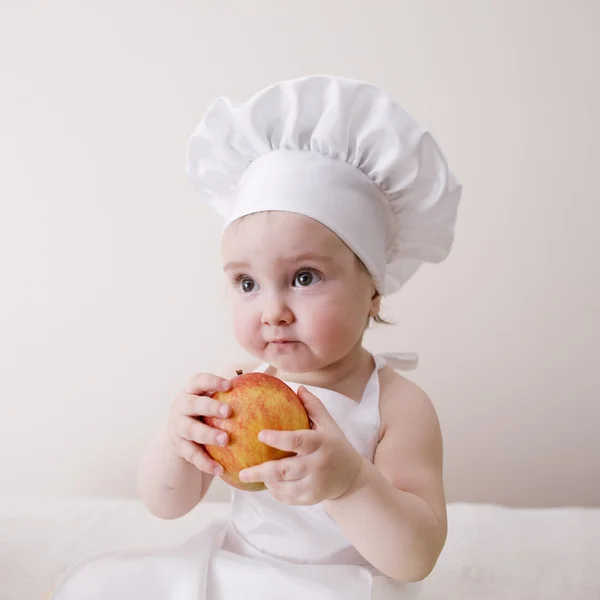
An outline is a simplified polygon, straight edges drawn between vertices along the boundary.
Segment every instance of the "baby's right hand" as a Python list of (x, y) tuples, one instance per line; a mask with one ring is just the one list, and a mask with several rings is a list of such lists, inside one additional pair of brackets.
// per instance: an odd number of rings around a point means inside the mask
[(228, 443), (228, 436), (226, 432), (211, 427), (201, 421), (198, 417), (207, 416), (228, 417), (230, 413), (230, 407), (226, 404), (211, 398), (210, 395), (216, 391), (227, 391), (231, 385), (229, 381), (216, 375), (201, 373), (191, 378), (186, 388), (175, 397), (171, 407), (168, 424), (168, 433), (172, 452), (197, 467), (200, 471), (213, 475), (221, 475), (223, 470), (220, 464), (209, 457), (204, 448), (204, 444), (224, 446)]

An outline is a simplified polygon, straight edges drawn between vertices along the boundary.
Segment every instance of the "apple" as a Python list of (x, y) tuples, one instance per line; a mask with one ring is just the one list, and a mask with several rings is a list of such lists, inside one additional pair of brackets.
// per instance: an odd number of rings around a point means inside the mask
[(213, 459), (222, 465), (224, 471), (221, 477), (228, 484), (236, 488), (247, 491), (262, 491), (267, 488), (263, 482), (246, 483), (239, 480), (239, 472), (243, 469), (269, 461), (284, 458), (295, 454), (271, 447), (258, 440), (258, 434), (262, 429), (285, 430), (310, 429), (309, 417), (301, 401), (295, 392), (281, 380), (271, 375), (255, 372), (244, 374), (238, 371), (238, 376), (231, 380), (231, 388), (224, 392), (215, 392), (212, 397), (231, 406), (230, 416), (226, 418), (212, 417), (203, 417), (203, 421), (210, 426), (228, 432), (229, 442), (225, 447), (206, 445), (205, 450)]

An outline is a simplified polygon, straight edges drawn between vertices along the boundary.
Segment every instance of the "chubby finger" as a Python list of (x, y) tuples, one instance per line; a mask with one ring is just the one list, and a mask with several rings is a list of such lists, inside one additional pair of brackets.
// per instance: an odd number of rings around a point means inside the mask
[(226, 391), (230, 389), (231, 385), (230, 381), (217, 375), (206, 373), (199, 373), (190, 378), (185, 388), (186, 393), (199, 395), (204, 394), (210, 394), (219, 391)]
[(302, 402), (312, 424), (318, 428), (330, 425), (334, 420), (320, 399), (311, 392), (305, 386), (299, 386), (297, 394)]
[(281, 430), (270, 430), (266, 429), (259, 432), (258, 439), (267, 445), (281, 450), (303, 455), (311, 453), (316, 451), (320, 444), (321, 436), (319, 432), (311, 430), (297, 430), (293, 431)]
[(225, 446), (228, 442), (228, 434), (220, 429), (213, 428), (198, 420), (188, 416), (182, 416), (177, 424), (177, 434), (182, 438), (191, 442), (204, 445)]
[(240, 480), (244, 482), (263, 482), (266, 484), (272, 484), (282, 482), (287, 482), (298, 481), (306, 476), (306, 462), (295, 457), (291, 457), (278, 460), (268, 461), (256, 466), (247, 468), (240, 471), (239, 476)]
[(230, 416), (230, 406), (223, 402), (213, 399), (208, 396), (202, 396), (186, 393), (182, 393), (179, 398), (179, 410), (183, 415), (198, 416), (213, 416), (223, 418)]
[(182, 438), (179, 441), (178, 454), (185, 460), (200, 470), (206, 473), (216, 475), (220, 475), (224, 472), (222, 466), (217, 462), (211, 459), (201, 446), (195, 443)]

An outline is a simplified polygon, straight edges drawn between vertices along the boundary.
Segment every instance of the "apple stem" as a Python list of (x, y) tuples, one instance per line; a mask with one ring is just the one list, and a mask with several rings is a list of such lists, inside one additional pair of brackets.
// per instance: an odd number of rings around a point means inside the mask
[(236, 370), (236, 374), (239, 376), (243, 374), (243, 371), (241, 370)]

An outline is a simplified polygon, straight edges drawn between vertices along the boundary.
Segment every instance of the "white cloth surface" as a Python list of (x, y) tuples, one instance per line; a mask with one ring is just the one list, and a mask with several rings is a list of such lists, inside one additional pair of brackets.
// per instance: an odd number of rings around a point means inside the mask
[[(419, 600), (597, 600), (600, 596), (600, 509), (574, 507), (543, 509), (508, 508), (494, 505), (457, 503), (448, 505), (449, 534), (446, 546), (434, 571), (424, 583)], [(231, 510), (227, 503), (204, 502), (188, 515), (178, 520), (164, 521), (152, 517), (139, 501), (127, 499), (71, 498), (2, 496), (0, 500), (0, 600), (43, 600), (70, 565), (100, 554), (136, 550), (147, 551), (181, 543), (194, 531), (204, 528), (212, 521), (226, 518)]]

